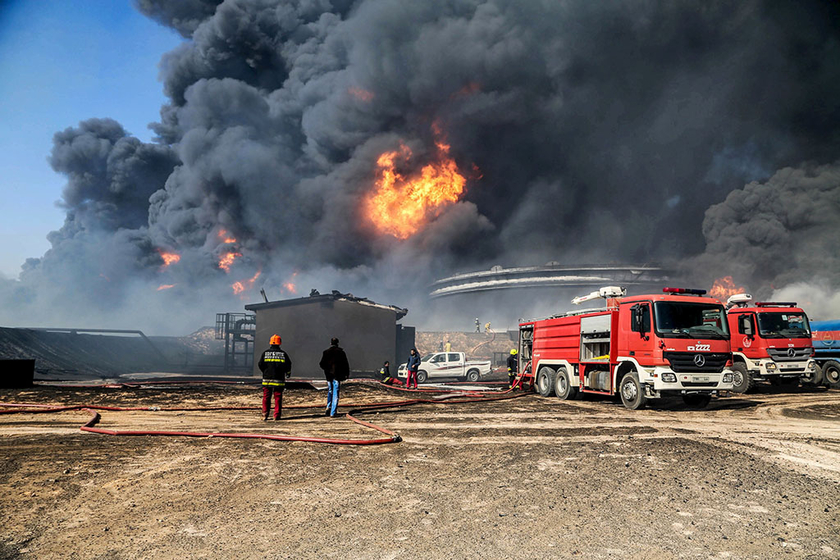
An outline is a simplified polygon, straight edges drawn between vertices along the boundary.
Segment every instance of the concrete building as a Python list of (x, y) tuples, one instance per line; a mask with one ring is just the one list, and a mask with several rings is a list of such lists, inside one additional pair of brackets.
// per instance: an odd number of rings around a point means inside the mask
[(318, 364), (332, 337), (339, 338), (341, 347), (347, 352), (352, 377), (364, 377), (377, 373), (385, 359), (391, 362), (393, 372), (398, 364), (405, 360), (414, 344), (414, 329), (396, 323), (408, 313), (407, 309), (379, 304), (366, 299), (334, 291), (330, 294), (321, 294), (313, 290), (310, 296), (248, 305), (244, 308), (255, 313), (256, 323), (253, 372), (256, 377), (260, 375), (257, 364), (262, 353), (268, 347), (270, 337), (275, 333), (282, 337), (282, 348), (288, 352), (292, 360), (292, 377), (323, 379), (323, 373)]

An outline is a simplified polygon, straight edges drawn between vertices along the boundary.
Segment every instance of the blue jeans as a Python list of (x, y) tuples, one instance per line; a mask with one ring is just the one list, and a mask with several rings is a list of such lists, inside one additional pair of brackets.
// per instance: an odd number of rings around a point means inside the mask
[(339, 398), (339, 388), (340, 384), (339, 380), (328, 381), (328, 389), (327, 410), (330, 416), (335, 416), (338, 404)]

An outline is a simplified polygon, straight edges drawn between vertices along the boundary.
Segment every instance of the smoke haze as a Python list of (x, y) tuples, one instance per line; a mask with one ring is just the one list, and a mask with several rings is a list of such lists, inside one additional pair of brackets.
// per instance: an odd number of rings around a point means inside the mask
[[(184, 43), (161, 59), (162, 84), (169, 100), (154, 126), (157, 142), (141, 143), (112, 119), (92, 118), (55, 135), (50, 165), (68, 178), (61, 203), (68, 213), (63, 228), (49, 235), (50, 251), (25, 263), (19, 279), (0, 279), (1, 324), (141, 328), (156, 334), (180, 334), (212, 321), (216, 311), (237, 311), (258, 300), (261, 286), (272, 300), (334, 289), (411, 309), (408, 324), (441, 326), (441, 318), (423, 319), (428, 282), (461, 270), (546, 263), (666, 263), (705, 283), (727, 274), (756, 293), (812, 282), (829, 291), (840, 286), (840, 175), (840, 6), (831, 2), (588, 2), (341, 0), (134, 0), (139, 11), (181, 33)], [(364, 210), (377, 180), (377, 158), (404, 145), (414, 154), (400, 166), (410, 176), (434, 159), (442, 137), (468, 183), (461, 199), (432, 211), (420, 232), (404, 240), (380, 232)], [(461, 322), (475, 313), (453, 302), (448, 311)], [(523, 315), (514, 308), (501, 313), (506, 321)]]

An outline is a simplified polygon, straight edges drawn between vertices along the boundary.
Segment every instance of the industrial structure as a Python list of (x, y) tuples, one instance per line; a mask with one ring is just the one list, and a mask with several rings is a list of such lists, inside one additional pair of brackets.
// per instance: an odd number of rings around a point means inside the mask
[(236, 313), (216, 313), (215, 339), (225, 341), (224, 358), (224, 371), (228, 373), (237, 371), (244, 372), (250, 371), (253, 367), (254, 337), (256, 326), (256, 318), (254, 314)]
[(288, 352), (292, 361), (292, 377), (321, 378), (323, 374), (318, 364), (332, 337), (337, 337), (348, 356), (352, 377), (369, 376), (378, 371), (386, 359), (393, 364), (399, 363), (396, 358), (406, 356), (414, 344), (415, 328), (396, 324), (408, 313), (407, 309), (382, 304), (335, 291), (329, 294), (321, 294), (314, 289), (307, 297), (246, 305), (245, 309), (255, 314), (255, 328), (252, 371), (255, 376), (260, 376), (257, 364), (262, 351), (269, 347), (269, 338), (275, 333), (281, 336), (283, 349)]

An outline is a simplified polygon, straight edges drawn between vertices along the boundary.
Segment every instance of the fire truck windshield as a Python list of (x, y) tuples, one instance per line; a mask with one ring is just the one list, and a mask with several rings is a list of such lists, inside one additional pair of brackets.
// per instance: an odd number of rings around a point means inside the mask
[(654, 303), (654, 317), (656, 333), (659, 337), (670, 338), (702, 338), (725, 339), (729, 337), (725, 312), (723, 306), (707, 303), (672, 302), (660, 301)]
[(759, 335), (764, 338), (810, 338), (811, 335), (807, 318), (805, 314), (801, 312), (763, 312), (758, 314), (758, 327)]

